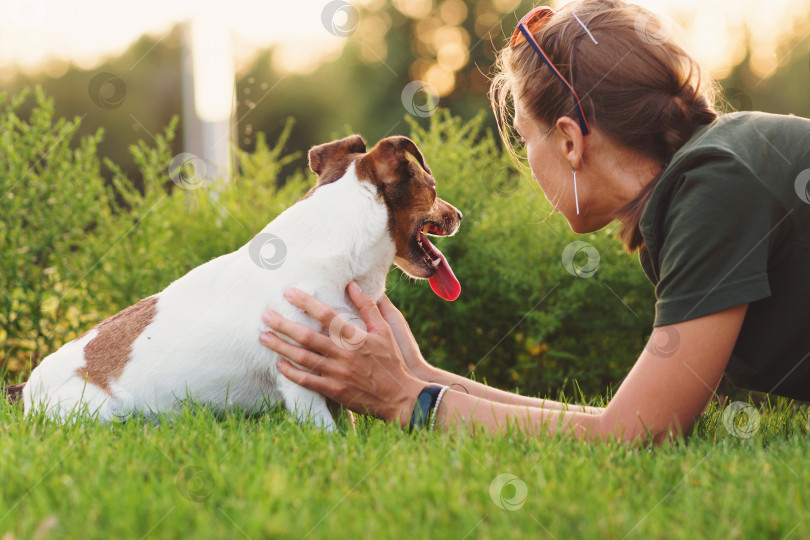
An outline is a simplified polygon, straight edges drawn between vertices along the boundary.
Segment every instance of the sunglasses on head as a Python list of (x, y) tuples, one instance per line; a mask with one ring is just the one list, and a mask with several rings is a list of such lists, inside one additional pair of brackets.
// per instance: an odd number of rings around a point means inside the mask
[(514, 47), (525, 39), (532, 47), (549, 67), (554, 75), (564, 84), (574, 97), (577, 112), (579, 119), (579, 124), (583, 135), (588, 135), (591, 131), (585, 116), (584, 111), (579, 98), (573, 87), (557, 69), (549, 58), (542, 49), (533, 35), (535, 33), (545, 26), (555, 13), (551, 8), (545, 6), (541, 6), (533, 9), (521, 18), (510, 40), (510, 47)]

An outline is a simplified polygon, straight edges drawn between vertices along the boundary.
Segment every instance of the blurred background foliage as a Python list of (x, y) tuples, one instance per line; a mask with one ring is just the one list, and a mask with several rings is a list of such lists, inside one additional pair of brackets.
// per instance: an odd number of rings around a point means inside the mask
[[(635, 258), (623, 253), (611, 227), (589, 235), (573, 235), (563, 217), (554, 214), (537, 185), (503, 156), (486, 96), (493, 57), (531, 3), (511, 0), (395, 0), (358, 6), (359, 25), (337, 57), (302, 75), (277, 69), (272, 48), (258, 53), (236, 78), (237, 172), (232, 183), (187, 193), (174, 188), (166, 173), (172, 157), (183, 150), (180, 82), (181, 28), (159, 37), (144, 36), (123, 53), (88, 71), (70, 65), (58, 75), (20, 73), (5, 81), (0, 122), (0, 247), (0, 360), (10, 379), (18, 380), (50, 352), (122, 308), (157, 291), (202, 262), (243, 245), (272, 218), (303, 194), (315, 178), (305, 170), (308, 147), (357, 131), (371, 143), (394, 132), (413, 136), (428, 159), (443, 197), (465, 212), (464, 225), (456, 238), (438, 242), (462, 283), (462, 297), (452, 304), (439, 300), (425, 282), (413, 282), (395, 268), (389, 276), (390, 297), (409, 320), (426, 357), (440, 367), (532, 394), (571, 393), (575, 380), (586, 395), (603, 395), (609, 385), (617, 386), (640, 352), (652, 327), (654, 295)], [(750, 66), (751, 50), (721, 79), (729, 107), (810, 116), (808, 44), (809, 15), (795, 19), (797, 33), (785, 36), (779, 50), (789, 51), (764, 78)], [(413, 80), (426, 80), (439, 91), (441, 111), (427, 118), (413, 117), (402, 103), (402, 89)], [(592, 278), (573, 277), (561, 264), (562, 249), (576, 239), (596, 246), (601, 260)], [(102, 71), (118, 75), (127, 85), (122, 106), (110, 110), (96, 106), (88, 93), (91, 79)]]
[[(345, 38), (345, 46), (336, 58), (322, 62), (311, 72), (303, 74), (285, 71), (274, 58), (274, 47), (260, 52), (238, 73), (236, 83), (236, 141), (241, 150), (253, 150), (259, 132), (276, 139), (291, 116), (297, 122), (283, 149), (289, 153), (300, 152), (298, 159), (290, 163), (285, 173), (304, 166), (307, 148), (352, 131), (362, 134), (369, 142), (407, 129), (401, 91), (412, 80), (428, 81), (440, 94), (439, 105), (466, 120), (489, 108), (487, 97), (488, 79), (496, 51), (505, 44), (519, 17), (537, 3), (517, 0), (375, 0), (364, 6), (358, 5), (359, 22), (355, 31)], [(52, 79), (46, 71), (34, 75), (21, 73), (3, 82), (3, 88), (13, 93), (39, 84), (55, 101), (57, 116), (81, 117), (80, 136), (104, 127), (104, 136), (99, 142), (99, 153), (119, 164), (130, 177), (140, 181), (137, 168), (126, 150), (131, 143), (161, 131), (174, 115), (181, 115), (181, 85), (180, 74), (182, 29), (179, 25), (163, 36), (144, 36), (119, 56), (107, 59), (91, 71), (72, 66), (58, 70), (59, 76)], [(810, 10), (794, 17), (792, 34), (781, 36), (778, 58), (773, 58), (766, 74), (751, 68), (756, 51), (747, 32), (737, 34), (746, 51), (735, 64), (725, 65), (721, 81), (730, 108), (810, 116), (810, 39)], [(105, 71), (123, 79), (127, 93), (120, 107), (106, 110), (95, 105), (89, 94), (90, 79)], [(171, 145), (175, 154), (183, 151), (182, 128)], [(484, 128), (494, 129), (494, 117), (487, 113)], [(428, 119), (411, 117), (426, 126)], [(425, 101), (423, 92), (414, 99)]]

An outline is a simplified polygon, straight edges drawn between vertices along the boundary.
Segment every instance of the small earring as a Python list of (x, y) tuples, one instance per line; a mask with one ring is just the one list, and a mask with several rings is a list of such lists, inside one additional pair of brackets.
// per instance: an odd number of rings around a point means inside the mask
[(576, 172), (574, 168), (572, 168), (573, 179), (574, 185), (574, 194), (575, 196), (576, 212), (578, 216), (580, 214), (578, 202), (578, 198), (576, 180)]

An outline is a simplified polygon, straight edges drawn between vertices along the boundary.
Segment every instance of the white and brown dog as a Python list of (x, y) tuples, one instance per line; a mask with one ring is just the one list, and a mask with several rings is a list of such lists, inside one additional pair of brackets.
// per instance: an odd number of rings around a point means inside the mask
[(281, 401), (300, 421), (308, 417), (328, 430), (336, 426), (323, 396), (290, 382), (275, 369), (276, 353), (259, 344), (259, 333), (267, 330), (260, 317), (268, 309), (326, 334), (320, 323), (286, 301), (281, 295), (290, 285), (312, 294), (344, 315), (344, 319), (360, 318), (344, 289), (354, 279), (365, 293), (377, 300), (384, 292), (386, 276), (393, 262), (411, 277), (430, 279), (433, 290), (444, 299), (454, 300), (461, 289), (444, 256), (430, 243), (425, 234), (445, 236), (455, 234), (463, 214), (436, 196), (436, 183), (420, 151), (410, 139), (400, 136), (384, 138), (368, 153), (362, 137), (355, 135), (310, 149), (309, 166), (318, 176), (317, 186), (271, 222), (248, 245), (199, 266), (161, 291), (116, 314), (45, 358), (34, 370), (21, 391), (26, 413), (39, 409), (64, 420), (74, 413), (95, 413), (103, 422), (138, 412), (149, 415), (177, 410), (186, 398), (219, 410), (258, 410)]

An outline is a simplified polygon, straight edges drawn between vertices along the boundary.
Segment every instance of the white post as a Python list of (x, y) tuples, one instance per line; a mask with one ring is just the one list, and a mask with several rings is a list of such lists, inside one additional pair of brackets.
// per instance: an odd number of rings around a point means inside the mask
[(183, 34), (182, 78), (184, 151), (195, 155), (205, 162), (207, 169), (207, 180), (219, 179), (226, 182), (230, 180), (234, 164), (232, 154), (233, 137), (231, 127), (234, 108), (234, 89), (235, 79), (233, 49), (229, 28), (211, 12), (196, 15), (186, 23)]

